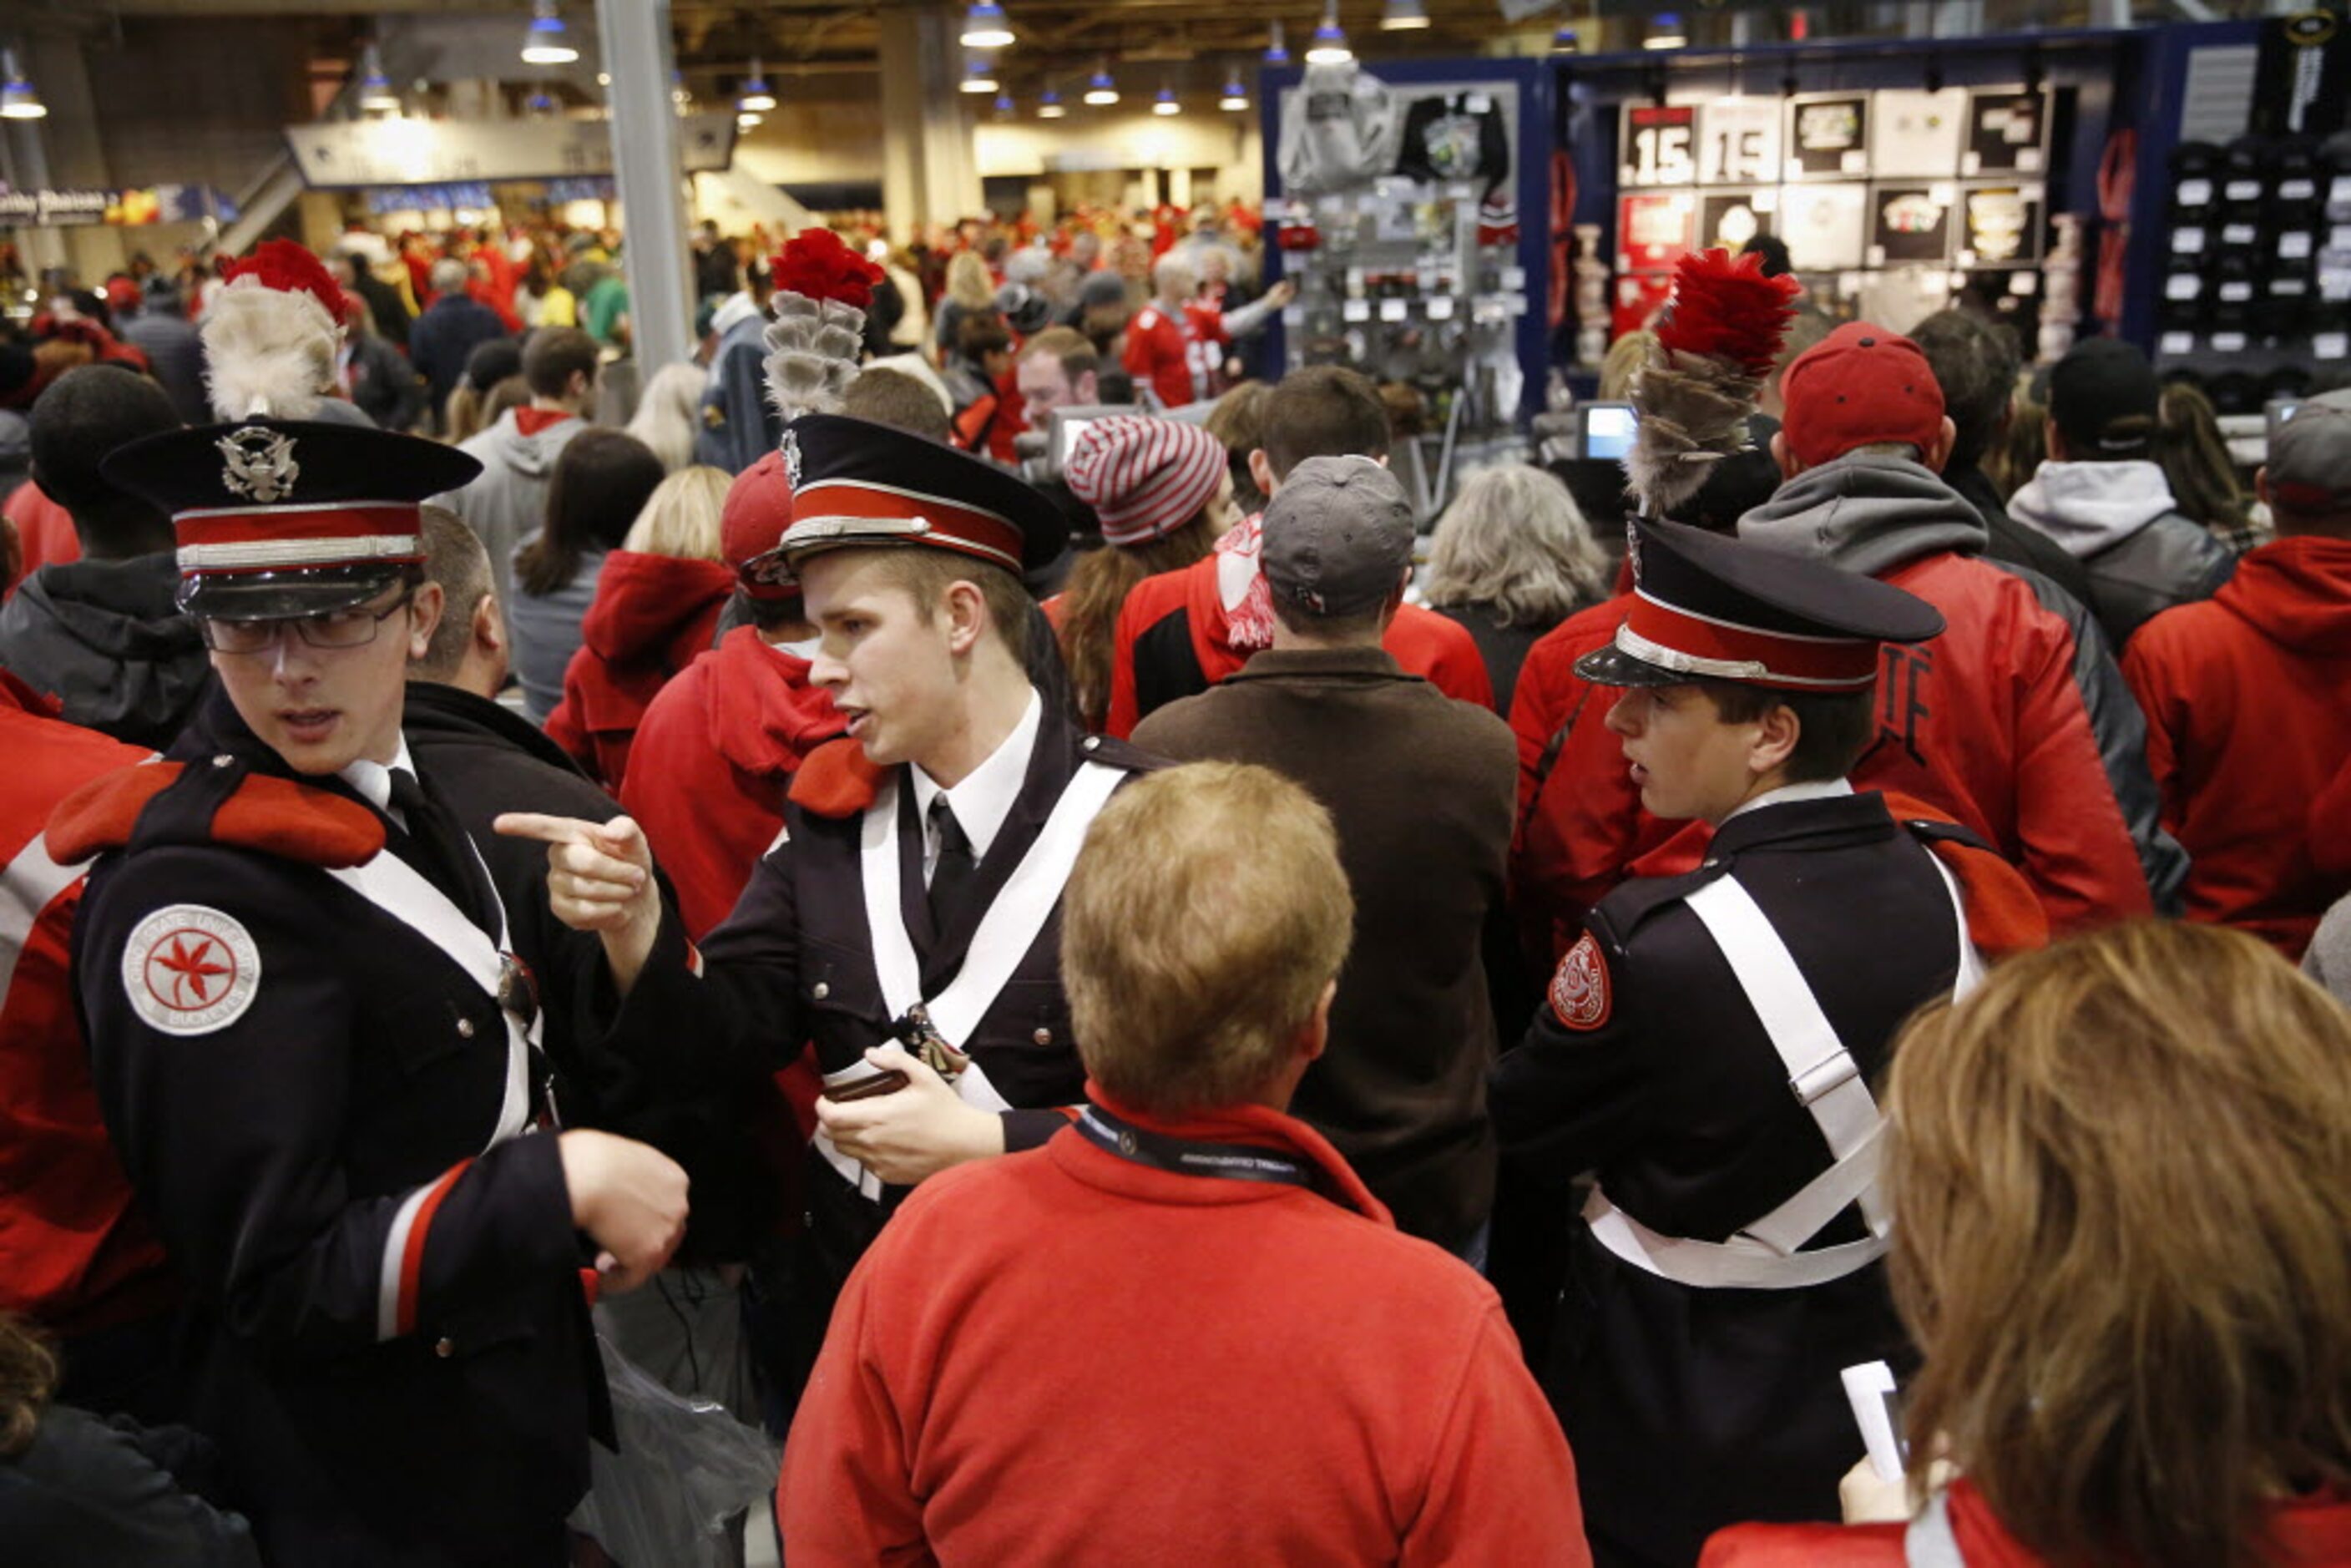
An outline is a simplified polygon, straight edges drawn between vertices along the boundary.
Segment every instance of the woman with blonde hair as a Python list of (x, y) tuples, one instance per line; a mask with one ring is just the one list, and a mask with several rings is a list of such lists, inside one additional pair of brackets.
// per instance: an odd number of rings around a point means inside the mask
[(935, 354), (943, 357), (953, 353), (957, 347), (960, 324), (967, 314), (995, 311), (996, 283), (985, 259), (976, 251), (967, 249), (956, 252), (947, 264), (944, 291), (937, 305), (934, 327), (933, 344)]
[(1150, 416), (1123, 415), (1093, 421), (1079, 436), (1066, 466), (1066, 481), (1076, 498), (1094, 510), (1101, 526), (1102, 547), (1079, 556), (1063, 591), (1044, 608), (1058, 634), (1079, 712), (1088, 730), (1101, 732), (1109, 710), (1115, 624), (1127, 595), (1144, 578), (1188, 567), (1209, 554), (1217, 538), (1240, 518), (1232, 502), (1233, 480), (1224, 444), (1199, 425)]
[(1532, 643), (1568, 617), (1607, 596), (1612, 563), (1563, 482), (1544, 470), (1520, 464), (1480, 470), (1465, 483), (1436, 527), (1421, 595), (1430, 608), (1464, 626), (1476, 643), (1489, 674), (1497, 712), (1509, 715), (1517, 674)]
[(1624, 402), (1629, 400), (1633, 382), (1656, 340), (1656, 333), (1646, 329), (1636, 329), (1619, 337), (1610, 345), (1604, 358), (1598, 380), (1596, 400), (1602, 402)]
[(733, 477), (715, 467), (695, 465), (661, 479), (635, 515), (619, 549), (605, 557), (595, 584), (594, 599), (580, 623), (580, 643), (562, 671), (562, 699), (545, 721), (547, 734), (616, 795), (621, 789), (636, 729), (651, 699), (670, 678), (715, 644), (724, 608), (736, 585), (735, 573), (722, 559), (722, 512)]
[(700, 426), (702, 395), (710, 377), (705, 368), (687, 361), (663, 366), (646, 385), (635, 413), (624, 429), (653, 452), (667, 474), (674, 475), (694, 463), (695, 438)]
[[(2112, 928), (2001, 964), (1967, 1001), (1924, 1013), (1898, 1043), (1886, 1095), (1885, 1174), (1894, 1209), (1890, 1284), (1925, 1362), (1904, 1399), (1914, 1521), (1855, 1527), (1741, 1525), (1710, 1541), (1704, 1568), (1938, 1563), (1965, 1568), (2111, 1563), (2139, 1568), (2320, 1568), (2351, 1563), (2351, 1013), (2252, 937), (2215, 926), (2147, 923)], [(1958, 1469), (1947, 1489), (1929, 1477), (1940, 1457)]]

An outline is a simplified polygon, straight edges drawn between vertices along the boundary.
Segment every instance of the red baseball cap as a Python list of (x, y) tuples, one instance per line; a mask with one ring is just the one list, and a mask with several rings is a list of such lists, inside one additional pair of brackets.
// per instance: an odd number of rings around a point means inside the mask
[(1790, 452), (1807, 468), (1829, 462), (1859, 446), (1881, 443), (1907, 443), (1927, 450), (1939, 442), (1946, 407), (1942, 391), (1925, 356), (1912, 340), (1868, 322), (1841, 325), (1830, 336), (1792, 361), (1782, 373), (1783, 435)]
[(769, 451), (735, 478), (723, 505), (721, 519), (722, 550), (726, 562), (736, 570), (740, 586), (751, 598), (779, 601), (798, 597), (800, 591), (778, 547), (792, 518), (792, 485), (779, 451)]

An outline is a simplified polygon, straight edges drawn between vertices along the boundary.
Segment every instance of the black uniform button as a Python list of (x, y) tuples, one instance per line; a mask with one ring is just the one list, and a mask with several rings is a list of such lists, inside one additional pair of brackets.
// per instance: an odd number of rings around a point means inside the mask
[(434, 1353), (438, 1357), (445, 1359), (454, 1356), (456, 1348), (454, 1340), (445, 1335), (437, 1340), (434, 1347)]
[(475, 1031), (475, 1026), (470, 1019), (462, 1018), (457, 1020), (456, 1030), (460, 1037), (465, 1039), (474, 1038)]

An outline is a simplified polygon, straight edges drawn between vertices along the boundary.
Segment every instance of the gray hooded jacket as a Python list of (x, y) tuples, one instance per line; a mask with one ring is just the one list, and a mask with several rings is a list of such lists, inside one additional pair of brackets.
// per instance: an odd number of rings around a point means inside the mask
[[(1932, 554), (1948, 552), (1981, 558), (1989, 538), (1982, 518), (1970, 503), (1920, 463), (1889, 456), (1855, 454), (1796, 476), (1739, 522), (1739, 538), (1764, 548), (1821, 559), (1876, 578)], [(2043, 611), (2065, 622), (2074, 646), (2071, 674), (2095, 739), (2105, 778), (2128, 831), (2158, 914), (2177, 915), (2189, 863), (2185, 852), (2159, 825), (2159, 795), (2146, 764), (2146, 721), (2122, 678), (2106, 640), (2088, 609), (2052, 580), (2031, 569), (1985, 558), (1983, 565), (2026, 583)]]
[(434, 503), (456, 512), (481, 538), (488, 553), (500, 604), (514, 605), (510, 559), (517, 544), (538, 533), (542, 525), (554, 465), (564, 446), (587, 425), (581, 418), (566, 418), (528, 435), (519, 431), (515, 410), (507, 410), (494, 425), (462, 443), (459, 449), (480, 460), (484, 472), (462, 489), (435, 497)]

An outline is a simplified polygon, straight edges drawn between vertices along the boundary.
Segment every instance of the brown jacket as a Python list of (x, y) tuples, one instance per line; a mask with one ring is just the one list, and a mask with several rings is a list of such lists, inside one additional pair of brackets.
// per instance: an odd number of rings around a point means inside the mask
[(1333, 1007), (1329, 1050), (1301, 1082), (1290, 1110), (1330, 1138), (1407, 1231), (1458, 1249), (1486, 1219), (1492, 1203), (1495, 1158), (1482, 1077), (1495, 1052), (1495, 1025), (1481, 961), (1481, 936), (1500, 901), (1512, 821), (1516, 762), (1512, 732), (1489, 710), (1451, 699), (1375, 648), (1262, 652), (1214, 689), (1160, 708), (1134, 731), (1138, 747), (1178, 761), (1228, 760), (1265, 765), (1300, 782), (1332, 812), (1357, 909), (1353, 940)]

